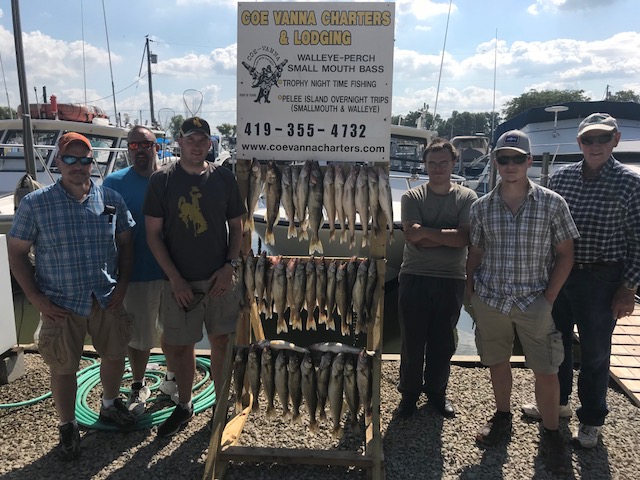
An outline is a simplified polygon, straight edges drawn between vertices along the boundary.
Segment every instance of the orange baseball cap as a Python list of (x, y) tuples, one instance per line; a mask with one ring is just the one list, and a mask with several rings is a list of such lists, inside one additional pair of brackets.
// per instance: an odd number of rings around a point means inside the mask
[(66, 154), (68, 149), (72, 143), (78, 142), (84, 144), (92, 152), (92, 146), (88, 139), (84, 136), (78, 133), (74, 132), (70, 132), (62, 135), (58, 142), (58, 155), (62, 156)]

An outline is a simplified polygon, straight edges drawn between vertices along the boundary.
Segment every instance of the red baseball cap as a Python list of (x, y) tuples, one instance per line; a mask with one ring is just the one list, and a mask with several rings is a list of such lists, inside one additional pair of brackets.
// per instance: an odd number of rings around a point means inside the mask
[(58, 155), (62, 156), (66, 154), (71, 144), (78, 142), (84, 144), (92, 152), (92, 146), (88, 139), (84, 136), (78, 133), (74, 132), (70, 132), (62, 135), (58, 142)]

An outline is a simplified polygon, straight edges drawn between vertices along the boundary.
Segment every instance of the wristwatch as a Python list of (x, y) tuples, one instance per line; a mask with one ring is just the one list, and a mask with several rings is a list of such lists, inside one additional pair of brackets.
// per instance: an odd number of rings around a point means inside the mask
[(624, 281), (624, 283), (623, 284), (626, 289), (631, 291), (635, 291), (637, 290), (637, 286), (628, 281)]
[(235, 259), (227, 259), (225, 262), (226, 264), (230, 264), (234, 269), (236, 269), (238, 265), (238, 263), (237, 259), (233, 258)]

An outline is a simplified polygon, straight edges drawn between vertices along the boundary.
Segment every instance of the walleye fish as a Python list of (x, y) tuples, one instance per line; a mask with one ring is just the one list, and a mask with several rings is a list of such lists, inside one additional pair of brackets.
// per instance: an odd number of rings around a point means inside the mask
[(250, 250), (246, 258), (244, 265), (244, 279), (246, 290), (246, 294), (250, 308), (255, 299), (255, 279), (256, 261), (254, 255), (253, 250)]
[(287, 234), (287, 240), (293, 237), (297, 237), (297, 230), (295, 224), (295, 208), (293, 194), (292, 171), (290, 165), (283, 165), (282, 174), (282, 191), (281, 202), (284, 208), (289, 224)]
[(273, 295), (275, 310), (277, 317), (277, 321), (276, 334), (289, 332), (285, 318), (285, 313), (287, 306), (287, 289), (285, 265), (284, 259), (280, 258), (274, 269), (273, 280)]
[(347, 324), (350, 325), (352, 324), (352, 312), (353, 294), (353, 290), (357, 276), (357, 273), (359, 265), (359, 261), (356, 256), (351, 257), (347, 266), (347, 289), (348, 307)]
[(328, 391), (330, 406), (330, 410), (333, 423), (333, 427), (332, 434), (334, 438), (341, 438), (343, 431), (340, 424), (343, 406), (343, 388), (344, 366), (345, 359), (343, 353), (340, 353), (335, 356), (332, 363)]
[(335, 172), (332, 164), (328, 164), (325, 171), (323, 183), (323, 199), (324, 205), (327, 215), (329, 227), (329, 241), (335, 241), (335, 225), (336, 215)]
[(367, 354), (365, 348), (358, 354), (357, 373), (356, 375), (359, 398), (364, 410), (365, 418), (370, 418), (372, 415), (372, 361), (371, 357)]
[(263, 188), (262, 173), (262, 169), (261, 165), (257, 159), (253, 158), (250, 167), (247, 200), (247, 220), (244, 226), (244, 231), (254, 231), (254, 224), (253, 215), (257, 207), (258, 201)]
[(275, 239), (273, 231), (274, 225), (278, 222), (279, 218), (280, 203), (282, 192), (282, 174), (275, 161), (268, 161), (266, 177), (266, 193), (267, 215), (267, 223), (265, 235), (265, 244), (271, 245), (275, 245)]
[(329, 330), (335, 330), (334, 312), (336, 304), (336, 282), (337, 262), (334, 258), (327, 269), (326, 284), (326, 306), (327, 310), (326, 321), (326, 328)]
[(369, 201), (368, 178), (368, 168), (366, 164), (360, 167), (356, 183), (355, 204), (356, 211), (359, 215), (362, 231), (362, 236), (361, 245), (363, 248), (367, 246), (368, 238)]
[(362, 349), (338, 342), (321, 342), (319, 343), (315, 343), (309, 346), (308, 349), (313, 352), (320, 352), (324, 353), (328, 352), (336, 354), (338, 353), (342, 353), (354, 355), (358, 355)]
[(365, 313), (365, 299), (367, 283), (368, 267), (368, 260), (363, 260), (358, 267), (356, 279), (353, 289), (351, 290), (353, 294), (353, 310), (356, 321), (355, 330), (356, 334), (366, 332)]
[(294, 315), (293, 310), (294, 310), (293, 306), (295, 302), (294, 299), (294, 278), (297, 265), (297, 258), (291, 258), (287, 264), (286, 273), (286, 286), (287, 290), (286, 294), (287, 304), (289, 307), (289, 325), (293, 325)]
[(316, 418), (316, 414), (318, 402), (318, 387), (315, 367), (312, 358), (310, 351), (304, 355), (304, 357), (300, 366), (301, 374), (301, 385), (302, 393), (310, 419), (309, 427), (312, 433), (318, 432), (318, 423)]
[(262, 351), (261, 358), (261, 367), (260, 376), (267, 400), (267, 409), (266, 413), (267, 417), (271, 417), (275, 416), (274, 398), (275, 394), (275, 373), (274, 368), (273, 353), (269, 346), (265, 346)]
[(311, 235), (309, 247), (309, 253), (311, 256), (314, 252), (323, 253), (323, 246), (319, 236), (319, 230), (323, 224), (324, 220), (322, 211), (323, 207), (323, 179), (322, 172), (317, 161), (313, 161), (312, 164), (309, 182), (308, 210), (309, 214), (309, 227), (311, 231)]
[(335, 164), (334, 167), (335, 189), (335, 203), (336, 213), (340, 230), (340, 243), (346, 243), (347, 239), (347, 232), (345, 228), (345, 214), (343, 205), (344, 193), (345, 177), (343, 172), (343, 168), (341, 164)]
[(300, 413), (300, 406), (302, 402), (302, 393), (301, 384), (302, 380), (300, 364), (300, 360), (298, 356), (295, 352), (289, 352), (288, 371), (288, 388), (292, 406), (292, 421), (299, 423), (301, 422)]
[(274, 270), (273, 257), (267, 257), (266, 272), (265, 278), (264, 307), (265, 319), (269, 320), (273, 318), (273, 288)]
[(379, 205), (385, 215), (387, 223), (387, 227), (390, 233), (390, 243), (392, 243), (394, 239), (394, 231), (393, 214), (391, 188), (388, 175), (382, 167), (378, 167), (378, 175), (379, 183), (378, 181), (379, 193)]
[(266, 346), (268, 344), (272, 350), (278, 350), (276, 351), (285, 350), (289, 352), (295, 352), (302, 355), (309, 352), (309, 349), (295, 345), (294, 343), (283, 340), (277, 339), (275, 340), (264, 341)]
[(356, 368), (353, 363), (352, 356), (350, 355), (345, 358), (343, 382), (344, 395), (350, 415), (351, 423), (353, 425), (357, 424), (358, 420), (359, 406), (359, 400), (356, 377)]
[(292, 328), (294, 329), (302, 330), (302, 321), (301, 312), (305, 301), (306, 283), (306, 265), (302, 259), (298, 259), (296, 270), (294, 275), (293, 292), (293, 302), (291, 305), (290, 303), (292, 319)]
[(310, 239), (307, 232), (309, 224), (306, 211), (307, 211), (307, 206), (309, 194), (309, 182), (311, 171), (311, 161), (306, 161), (300, 171), (296, 186), (296, 197), (297, 201), (296, 208), (296, 212), (300, 224), (299, 228), (300, 232), (298, 237), (300, 241)]
[(307, 262), (305, 271), (306, 275), (305, 298), (305, 305), (307, 313), (307, 317), (305, 327), (306, 330), (312, 330), (317, 331), (317, 326), (314, 315), (316, 304), (316, 271), (314, 257), (311, 257)]
[(333, 356), (330, 352), (326, 352), (321, 358), (318, 369), (317, 376), (317, 390), (318, 402), (319, 418), (322, 420), (326, 420), (326, 415), (325, 408), (328, 397), (329, 382), (331, 374), (331, 368)]
[(236, 352), (234, 359), (233, 375), (236, 401), (236, 413), (242, 411), (242, 397), (244, 385), (244, 378), (247, 365), (247, 349), (243, 347), (239, 347)]
[(266, 311), (265, 310), (264, 304), (263, 300), (266, 286), (266, 279), (268, 266), (268, 261), (266, 255), (266, 251), (263, 251), (257, 261), (255, 271), (255, 293), (257, 301), (258, 313)]
[(256, 345), (251, 345), (248, 355), (247, 366), (247, 373), (249, 377), (249, 382), (251, 390), (253, 396), (252, 411), (257, 412), (259, 409), (259, 401), (258, 399), (261, 387), (260, 370), (260, 360), (258, 350)]
[(368, 181), (369, 203), (370, 215), (372, 219), (372, 231), (377, 236), (380, 232), (380, 228), (378, 219), (379, 205), (379, 180), (378, 173), (375, 167), (368, 168)]
[(301, 165), (291, 165), (292, 194), (295, 211), (295, 218), (299, 218), (299, 214), (298, 210), (299, 206), (297, 198), (297, 185), (301, 169)]
[(348, 223), (349, 237), (349, 248), (351, 249), (355, 248), (355, 237), (356, 207), (355, 203), (356, 191), (356, 186), (358, 175), (357, 167), (351, 166), (344, 185), (343, 200), (342, 205), (345, 216)]
[(247, 300), (246, 289), (244, 279), (244, 259), (240, 255), (237, 259), (237, 267), (235, 270), (234, 275), (236, 276), (237, 282), (236, 289), (237, 287), (240, 298), (239, 304), (241, 308), (247, 306)]
[(346, 265), (341, 261), (336, 273), (336, 302), (337, 310), (341, 320), (341, 334), (344, 336), (349, 335), (349, 325), (347, 322), (347, 318), (350, 314), (350, 310), (349, 297), (347, 293), (347, 286)]
[(374, 304), (375, 290), (378, 280), (377, 263), (376, 259), (371, 258), (369, 262), (365, 295), (365, 312), (364, 319), (366, 323), (371, 324), (375, 321), (376, 310)]
[(318, 314), (318, 324), (326, 324), (327, 320), (326, 306), (327, 296), (327, 277), (324, 257), (321, 258), (315, 269), (316, 276), (316, 280), (315, 284), (316, 288), (316, 302), (318, 306), (319, 313)]
[(288, 362), (287, 355), (285, 350), (280, 350), (276, 358), (275, 365), (275, 385), (277, 394), (283, 409), (283, 417), (289, 417), (289, 399), (288, 376), (287, 366)]

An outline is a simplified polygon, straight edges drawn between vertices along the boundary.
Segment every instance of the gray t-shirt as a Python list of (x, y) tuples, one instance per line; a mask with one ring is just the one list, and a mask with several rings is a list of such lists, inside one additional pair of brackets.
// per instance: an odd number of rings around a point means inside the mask
[[(469, 225), (469, 214), (471, 206), (477, 198), (476, 193), (468, 188), (455, 184), (449, 193), (442, 195), (437, 194), (430, 190), (427, 183), (409, 190), (403, 194), (401, 202), (401, 216), (402, 222), (409, 221), (417, 223), (425, 227), (441, 229), (455, 229), (462, 225)], [(422, 248), (406, 243), (404, 249), (401, 273), (437, 277), (465, 279), (465, 268), (467, 252), (467, 247), (451, 247), (445, 246)]]

